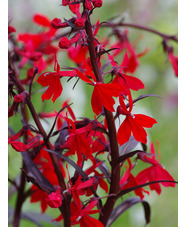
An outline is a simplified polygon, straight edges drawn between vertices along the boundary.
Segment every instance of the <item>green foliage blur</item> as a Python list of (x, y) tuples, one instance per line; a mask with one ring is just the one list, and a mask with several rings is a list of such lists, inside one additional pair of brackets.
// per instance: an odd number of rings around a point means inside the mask
[[(155, 118), (158, 123), (152, 129), (148, 130), (148, 141), (156, 142), (157, 139), (160, 143), (161, 157), (161, 162), (175, 179), (178, 180), (178, 133), (177, 80), (161, 44), (162, 40), (156, 35), (136, 29), (129, 28), (129, 35), (131, 42), (140, 39), (136, 46), (137, 52), (143, 51), (147, 46), (150, 50), (144, 57), (140, 58), (140, 65), (135, 75), (144, 82), (146, 89), (139, 92), (132, 93), (134, 99), (143, 94), (155, 94), (161, 96), (161, 99), (153, 97), (148, 98), (138, 102), (133, 109), (135, 113), (147, 114)], [(91, 19), (94, 24), (98, 17), (101, 22), (116, 16), (120, 16), (127, 22), (138, 24), (150, 27), (171, 35), (177, 34), (177, 15), (177, 0), (167, 0), (163, 1), (159, 0), (114, 0), (103, 0), (103, 4), (102, 8), (95, 10)], [(64, 18), (69, 18), (69, 11), (64, 7), (60, 6), (61, 0), (25, 0), (9, 0), (9, 20), (11, 20), (11, 25), (16, 27), (18, 33), (33, 31), (38, 31), (37, 27), (33, 25), (31, 20), (34, 13), (40, 13), (45, 14), (52, 19), (55, 17)], [(74, 81), (64, 85), (64, 90), (62, 96), (53, 104), (51, 100), (47, 102), (42, 102), (40, 98), (41, 93), (33, 95), (32, 100), (37, 112), (44, 111), (52, 112), (54, 109), (59, 111), (64, 100), (69, 97), (73, 103), (72, 107), (78, 118), (84, 116), (93, 118), (93, 114), (90, 112), (91, 108), (90, 102), (91, 92), (88, 86), (84, 87), (83, 83), (79, 83), (73, 91), (72, 89)], [(162, 188), (162, 192), (160, 196), (155, 193), (151, 192), (150, 196), (144, 198), (151, 204), (151, 222), (148, 227), (166, 226), (173, 227), (177, 227), (178, 223), (178, 194), (177, 188)], [(144, 215), (142, 206), (139, 204), (131, 208), (121, 216), (117, 220), (112, 226), (115, 227), (143, 227), (145, 223)], [(12, 179), (20, 173), (21, 161), (21, 155), (10, 148), (9, 151), (9, 175)], [(9, 119), (9, 125), (16, 131), (20, 130), (21, 125), (20, 118), (18, 115)], [(28, 199), (23, 207), (23, 211), (36, 211), (40, 212), (39, 204), (30, 204)], [(66, 58), (66, 54), (60, 54), (59, 59), (60, 67), (72, 64)], [(58, 211), (49, 208), (46, 213), (54, 218), (59, 215)], [(24, 219), (21, 223), (21, 227), (31, 227), (36, 225)], [(15, 208), (16, 194), (13, 194), (9, 200), (9, 205)], [(110, 30), (100, 29), (99, 36), (102, 37), (109, 34)], [(53, 226), (54, 222), (50, 224), (44, 223), (44, 226), (48, 227)], [(34, 85), (34, 90), (40, 89), (40, 85)], [(48, 124), (43, 121), (44, 125), (47, 131)], [(178, 47), (173, 43), (175, 53)], [(134, 192), (129, 194), (134, 197)]]

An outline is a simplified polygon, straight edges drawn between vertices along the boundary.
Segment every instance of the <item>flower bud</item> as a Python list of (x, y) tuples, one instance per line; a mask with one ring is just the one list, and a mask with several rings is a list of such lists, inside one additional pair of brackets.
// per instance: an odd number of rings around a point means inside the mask
[(71, 42), (67, 37), (63, 37), (60, 39), (59, 46), (61, 49), (67, 49), (71, 46)]
[(75, 23), (74, 24), (78, 27), (83, 27), (85, 23), (85, 18), (76, 18)]
[(92, 0), (92, 2), (95, 8), (96, 7), (101, 7), (103, 3), (102, 0)]
[(62, 0), (62, 5), (65, 6), (69, 5), (70, 1), (71, 0)]
[(85, 8), (88, 10), (92, 10), (93, 7), (91, 1), (90, 0), (86, 0), (85, 3)]

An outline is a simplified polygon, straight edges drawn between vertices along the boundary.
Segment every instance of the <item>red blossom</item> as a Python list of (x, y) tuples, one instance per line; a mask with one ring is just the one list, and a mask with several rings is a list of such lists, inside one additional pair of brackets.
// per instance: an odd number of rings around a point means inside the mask
[[(34, 66), (35, 68), (37, 65), (39, 72), (40, 72), (46, 68), (46, 63), (48, 59), (43, 59), (43, 54), (47, 55), (51, 57), (51, 53), (52, 55), (52, 61), (57, 51), (57, 48), (52, 45), (51, 44), (52, 39), (56, 32), (56, 31), (50, 24), (50, 20), (44, 15), (39, 14), (35, 14), (33, 18), (33, 21), (37, 24), (45, 28), (45, 31), (42, 32), (38, 34), (34, 34), (28, 33), (19, 34), (17, 40), (23, 42), (24, 45), (22, 49), (18, 49), (16, 46), (15, 49), (18, 54), (23, 56), (23, 57), (19, 65), (22, 67), (27, 63), (28, 59), (35, 61)], [(41, 61), (43, 61), (43, 62), (41, 66)], [(40, 60), (40, 65), (39, 63)]]
[(92, 0), (92, 2), (95, 8), (96, 7), (101, 7), (103, 3), (102, 0)]
[(65, 6), (69, 5), (70, 1), (71, 0), (62, 0), (62, 5)]
[[(121, 190), (124, 190), (128, 188), (140, 185), (141, 183), (131, 172), (134, 166), (132, 164), (130, 160), (131, 159), (127, 159), (129, 166), (130, 167), (126, 167), (126, 171), (120, 181), (120, 184)], [(138, 196), (142, 199), (144, 198), (144, 194), (143, 194), (144, 192), (148, 194), (150, 193), (142, 188), (140, 188), (135, 190), (134, 191), (137, 196)]]
[(59, 47), (62, 49), (68, 49), (71, 45), (71, 41), (66, 37), (62, 37), (59, 42)]
[(56, 29), (63, 28), (64, 27), (68, 27), (69, 25), (65, 22), (63, 22), (62, 24), (61, 19), (57, 18), (54, 18), (51, 22), (51, 26)]
[(91, 0), (85, 0), (85, 8), (88, 10), (92, 10), (93, 7), (92, 4)]
[(126, 116), (125, 120), (123, 121), (118, 130), (117, 136), (118, 142), (120, 145), (127, 143), (132, 133), (136, 140), (141, 142), (145, 144), (147, 143), (147, 134), (145, 130), (144, 131), (144, 127), (151, 128), (156, 122), (157, 124), (156, 120), (148, 116), (141, 114), (131, 114), (132, 108), (133, 107), (132, 98), (129, 92), (129, 112), (127, 109), (125, 104), (123, 100), (123, 96), (121, 96), (119, 97), (120, 105), (118, 108), (118, 113)]
[(125, 72), (127, 72), (134, 73), (136, 70), (139, 64), (139, 62), (138, 58), (143, 56), (143, 55), (147, 53), (148, 49), (146, 49), (141, 53), (137, 54), (133, 45), (129, 42), (128, 35), (128, 30), (125, 30), (123, 34), (118, 35), (119, 41), (118, 40), (115, 44), (111, 45), (111, 48), (118, 48), (113, 52), (112, 56), (114, 57), (121, 53), (124, 49), (126, 49), (128, 53), (128, 64), (126, 68), (125, 67)]
[[(153, 143), (150, 144), (150, 149), (152, 157), (150, 159), (148, 155), (144, 154), (143, 153), (140, 157), (140, 160), (145, 161), (143, 162), (150, 163), (151, 165), (151, 166), (141, 171), (136, 177), (138, 181), (142, 184), (149, 182), (156, 181), (161, 181), (165, 180), (170, 181), (174, 181), (174, 179), (164, 167), (160, 164), (158, 160), (156, 160), (155, 151)], [(159, 195), (161, 193), (161, 189), (160, 184), (164, 186), (165, 187), (175, 187), (176, 185), (175, 183), (171, 182), (162, 182), (160, 183), (150, 184), (149, 186), (151, 190), (155, 190)]]
[(57, 208), (61, 206), (62, 205), (61, 190), (59, 186), (56, 191), (49, 194), (47, 198), (46, 199), (47, 204), (52, 208)]
[(72, 223), (76, 224), (80, 224), (80, 227), (86, 227), (88, 226), (93, 227), (97, 226), (98, 227), (103, 227), (103, 225), (100, 221), (96, 219), (91, 217), (90, 214), (98, 213), (101, 210), (92, 210), (97, 204), (98, 203), (97, 200), (93, 200), (89, 202), (89, 203), (86, 207), (82, 209), (78, 207), (73, 205), (71, 206), (72, 216)]
[(37, 82), (41, 85), (44, 86), (48, 86), (48, 87), (44, 94), (42, 94), (41, 99), (42, 97), (42, 101), (47, 100), (49, 100), (52, 96), (52, 101), (55, 102), (55, 101), (61, 94), (63, 89), (60, 80), (60, 76), (56, 73), (52, 73), (46, 74), (48, 73), (44, 73), (38, 78)]
[(32, 193), (33, 192), (31, 196), (30, 201), (31, 203), (40, 202), (41, 210), (41, 211), (43, 214), (46, 210), (48, 206), (47, 207), (47, 203), (46, 199), (48, 198), (48, 194), (44, 191), (40, 190), (38, 187), (33, 184), (31, 188)]
[(61, 84), (60, 79), (63, 76), (67, 76), (71, 77), (75, 76), (75, 72), (73, 71), (60, 71), (60, 67), (57, 61), (57, 59), (55, 59), (54, 72), (46, 72), (40, 75), (40, 76), (37, 80), (38, 83), (43, 86), (48, 86), (48, 87), (44, 94), (42, 94), (41, 99), (42, 97), (42, 101), (47, 100), (49, 100), (52, 96), (52, 100), (54, 103), (56, 99), (61, 95), (63, 88)]
[[(95, 114), (97, 115), (101, 113), (103, 109), (103, 106), (110, 111), (114, 112), (113, 104), (114, 106), (115, 102), (113, 97), (117, 97), (122, 92), (123, 88), (118, 84), (113, 83), (111, 84), (106, 84), (99, 82), (97, 82), (95, 76), (88, 65), (89, 64), (85, 64), (86, 71), (84, 75), (84, 73), (82, 73), (78, 70), (76, 70), (78, 77), (87, 83), (88, 83), (94, 86), (94, 89), (92, 95), (91, 102), (92, 108)], [(88, 74), (89, 78), (85, 75), (86, 74)], [(93, 79), (93, 83), (91, 80), (92, 78)], [(91, 77), (91, 79), (90, 79), (89, 77)]]
[(81, 129), (76, 129), (74, 122), (71, 119), (67, 118), (66, 119), (68, 124), (69, 130), (69, 136), (64, 146), (69, 148), (69, 150), (66, 155), (73, 155), (76, 153), (78, 158), (77, 163), (80, 167), (83, 160), (83, 154), (88, 158), (92, 160), (93, 160), (93, 158), (91, 148), (89, 142), (89, 138), (87, 134), (87, 127), (79, 128)]
[(36, 24), (46, 27), (50, 27), (50, 19), (43, 15), (39, 14), (35, 14), (33, 18), (33, 20)]
[(19, 141), (14, 141), (10, 142), (11, 146), (17, 151), (19, 152), (23, 152), (31, 148), (36, 147), (39, 145), (39, 141), (38, 138), (36, 138), (34, 139), (27, 144), (25, 144)]
[(140, 89), (144, 89), (145, 87), (143, 83), (140, 79), (136, 78), (137, 77), (127, 75), (126, 72), (128, 71), (129, 65), (129, 60), (127, 52), (125, 52), (124, 56), (123, 61), (120, 66), (117, 66), (116, 62), (115, 62), (113, 57), (110, 55), (108, 55), (109, 59), (110, 60), (113, 67), (114, 67), (113, 71), (112, 71), (115, 76), (116, 74), (116, 76), (112, 82), (112, 83), (116, 83), (121, 85), (122, 87), (123, 85), (123, 94), (126, 95), (128, 94), (130, 88), (131, 89), (137, 91)]

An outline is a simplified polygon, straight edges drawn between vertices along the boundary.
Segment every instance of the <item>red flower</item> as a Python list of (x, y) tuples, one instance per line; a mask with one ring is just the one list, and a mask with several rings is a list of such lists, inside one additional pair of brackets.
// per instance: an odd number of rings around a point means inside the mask
[(70, 41), (67, 37), (63, 37), (60, 39), (59, 46), (61, 49), (67, 49), (71, 46), (71, 42)]
[(123, 60), (123, 61), (119, 67), (118, 67), (116, 63), (111, 55), (108, 55), (109, 59), (110, 60), (113, 67), (114, 67), (113, 72), (116, 76), (113, 81), (112, 83), (116, 83), (122, 85), (123, 87), (123, 94), (126, 95), (128, 94), (130, 88), (131, 89), (137, 91), (140, 89), (144, 89), (145, 87), (143, 83), (140, 79), (136, 78), (137, 77), (127, 75), (126, 72), (128, 71), (129, 65), (129, 60), (127, 52), (126, 51)]
[(63, 89), (60, 80), (60, 75), (59, 75), (56, 73), (52, 73), (46, 74), (48, 73), (44, 73), (38, 78), (37, 82), (43, 86), (48, 86), (48, 88), (42, 96), (41, 95), (42, 101), (47, 100), (49, 100), (52, 96), (52, 101), (55, 102), (55, 101), (61, 94)]
[(84, 61), (86, 57), (86, 53), (88, 52), (88, 48), (85, 46), (81, 46), (80, 44), (75, 47), (71, 46), (68, 50), (68, 54), (69, 58), (75, 62), (76, 64), (80, 64)]
[(69, 5), (70, 1), (71, 0), (62, 0), (62, 5), (65, 6)]
[(129, 42), (128, 35), (128, 30), (126, 30), (125, 29), (124, 34), (119, 34), (118, 37), (119, 41), (118, 41), (110, 47), (113, 48), (117, 48), (117, 50), (114, 50), (113, 54), (112, 56), (114, 57), (121, 53), (121, 50), (122, 52), (125, 48), (127, 51), (129, 56), (128, 60), (128, 64), (126, 68), (125, 67), (126, 72), (134, 73), (136, 70), (139, 64), (139, 62), (138, 58), (143, 56), (148, 50), (149, 49), (144, 49), (146, 50), (141, 53), (137, 54), (135, 50), (133, 45)]
[(52, 39), (56, 32), (56, 28), (55, 30), (50, 24), (50, 20), (45, 16), (40, 14), (35, 14), (33, 18), (33, 21), (37, 24), (43, 27), (45, 27), (45, 31), (38, 34), (23, 33), (18, 35), (18, 40), (23, 42), (24, 44), (23, 48), (21, 50), (17, 48), (15, 48), (16, 52), (21, 55), (23, 56), (23, 57), (20, 63), (20, 67), (22, 67), (27, 63), (28, 59), (34, 61), (34, 67), (38, 67), (39, 72), (41, 72), (46, 66), (46, 62), (49, 62), (43, 58), (43, 54), (48, 55), (49, 55), (53, 54), (52, 58), (50, 55), (50, 59), (54, 60), (54, 54), (56, 54), (57, 50), (57, 48), (51, 45), (51, 43)]
[(38, 83), (43, 86), (48, 86), (48, 87), (44, 94), (42, 94), (41, 99), (42, 97), (42, 101), (47, 100), (49, 100), (52, 96), (52, 101), (55, 102), (55, 101), (61, 94), (63, 89), (61, 84), (60, 79), (63, 76), (67, 76), (71, 77), (75, 76), (75, 72), (73, 71), (60, 71), (60, 67), (57, 61), (57, 59), (55, 59), (54, 71), (57, 71), (55, 72), (46, 72), (40, 75), (40, 76), (37, 80)]
[(48, 27), (50, 27), (50, 19), (43, 15), (39, 14), (35, 14), (33, 18), (33, 21), (37, 24), (41, 26)]
[(33, 192), (31, 196), (30, 201), (31, 203), (40, 202), (41, 210), (42, 214), (43, 213), (45, 212), (47, 208), (47, 204), (46, 200), (48, 196), (48, 194), (44, 191), (40, 190), (38, 187), (33, 184), (31, 188), (31, 192), (32, 190)]
[[(68, 105), (68, 100), (67, 100), (62, 104), (61, 108), (65, 107), (66, 106), (68, 107), (67, 108), (58, 114), (58, 113), (55, 109), (54, 112), (49, 113), (45, 113), (43, 112), (39, 113), (39, 117), (43, 119), (44, 118), (53, 118), (57, 116), (58, 115), (56, 124), (57, 128), (57, 130), (60, 130), (62, 127), (63, 123), (63, 119), (65, 119), (68, 115), (68, 113), (75, 122), (75, 120), (76, 118), (73, 111), (70, 106), (67, 106)], [(65, 110), (66, 110), (68, 111), (64, 113)]]
[[(100, 221), (96, 219), (91, 217), (89, 214), (92, 214), (100, 212), (100, 210), (92, 210), (97, 204), (98, 203), (97, 200), (92, 200), (94, 201), (90, 201), (88, 205), (83, 209), (80, 208), (73, 205), (71, 206), (72, 216), (72, 222), (75, 224), (80, 224), (80, 227), (95, 227), (95, 226), (99, 227), (103, 227), (103, 225)], [(73, 214), (74, 212), (74, 216)]]
[(118, 130), (117, 136), (118, 142), (121, 145), (127, 142), (132, 134), (136, 140), (141, 142), (143, 143), (147, 143), (147, 134), (145, 130), (144, 131), (144, 127), (151, 128), (156, 122), (157, 124), (156, 120), (148, 116), (141, 114), (131, 114), (132, 108), (133, 106), (131, 94), (129, 92), (129, 112), (127, 109), (125, 104), (123, 100), (123, 96), (121, 96), (119, 97), (120, 105), (117, 110), (119, 114), (127, 115), (125, 119), (120, 126)]
[[(92, 160), (94, 159), (92, 155), (92, 153), (89, 142), (89, 138), (87, 134), (87, 128), (86, 126), (82, 128), (78, 129), (76, 129), (74, 122), (70, 119), (66, 118), (69, 128), (69, 136), (64, 146), (64, 147), (68, 147), (69, 149), (68, 153), (65, 155), (73, 155), (76, 153), (78, 158), (77, 163), (80, 167), (82, 160), (83, 162), (83, 158), (82, 154), (84, 154), (86, 157), (91, 159)], [(89, 126), (88, 127), (89, 129)]]
[(92, 10), (93, 6), (92, 5), (91, 0), (85, 0), (85, 8), (88, 10)]
[[(131, 159), (127, 159), (129, 166), (130, 167), (126, 167), (126, 171), (123, 177), (121, 178), (120, 183), (121, 190), (122, 190), (132, 187), (140, 185), (142, 183), (131, 173), (133, 166), (130, 160)], [(144, 192), (148, 194), (150, 193), (142, 188), (141, 188), (134, 190), (135, 194), (141, 198), (142, 200), (144, 197), (143, 192), (144, 194)]]
[[(76, 70), (76, 72), (79, 78), (88, 83), (94, 86), (94, 89), (92, 95), (91, 102), (92, 108), (95, 114), (97, 115), (101, 113), (103, 109), (103, 106), (108, 110), (113, 112), (114, 110), (113, 106), (115, 103), (113, 96), (116, 97), (122, 92), (123, 88), (118, 84), (113, 83), (111, 84), (106, 84), (99, 82), (97, 82), (95, 76), (91, 70), (87, 63), (84, 64), (86, 70), (87, 71), (83, 73), (87, 73), (89, 77), (82, 73), (78, 70)], [(93, 80), (93, 82), (91, 81), (90, 76)]]
[(60, 187), (58, 187), (56, 191), (49, 194), (47, 198), (46, 199), (47, 204), (52, 208), (56, 208), (60, 207), (62, 203), (61, 192)]
[[(141, 171), (136, 177), (138, 181), (142, 184), (147, 183), (145, 182), (158, 181), (165, 180), (170, 181), (174, 181), (173, 177), (169, 174), (169, 173), (155, 158), (155, 151), (153, 143), (151, 143), (150, 148), (151, 153), (152, 157), (150, 159), (149, 156), (145, 154), (141, 154), (140, 156), (140, 160), (145, 161), (143, 162), (150, 163), (151, 165), (151, 166)], [(160, 182), (162, 183), (157, 183), (149, 185), (150, 189), (153, 190), (154, 190), (159, 194), (161, 193), (161, 189), (160, 184), (161, 184), (165, 187), (175, 187), (175, 183), (169, 182)]]
[(101, 7), (103, 3), (102, 0), (92, 0), (92, 2), (95, 8), (96, 7)]
[(10, 143), (13, 148), (17, 151), (19, 152), (23, 152), (31, 148), (36, 147), (40, 144), (40, 142), (38, 138), (39, 137), (35, 137), (28, 142), (30, 143), (25, 144), (19, 141), (11, 141)]

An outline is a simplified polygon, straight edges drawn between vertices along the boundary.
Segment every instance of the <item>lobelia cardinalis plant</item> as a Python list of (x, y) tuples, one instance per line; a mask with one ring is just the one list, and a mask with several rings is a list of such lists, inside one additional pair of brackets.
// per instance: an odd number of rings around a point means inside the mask
[[(17, 198), (11, 221), (14, 227), (20, 226), (20, 220), (23, 216), (22, 207), (26, 199), (30, 197), (30, 203), (40, 203), (42, 214), (50, 207), (57, 210), (53, 223), (62, 222), (65, 227), (76, 225), (83, 227), (92, 226), (109, 226), (124, 212), (132, 206), (138, 203), (142, 203), (144, 210), (146, 223), (150, 223), (150, 204), (144, 200), (144, 196), (154, 190), (160, 195), (162, 186), (167, 187), (175, 187), (177, 183), (156, 157), (156, 152), (153, 142), (150, 142), (150, 150), (147, 146), (147, 135), (146, 128), (152, 128), (157, 122), (153, 117), (138, 113), (133, 113), (133, 107), (139, 100), (158, 95), (144, 94), (134, 99), (132, 91), (137, 91), (145, 88), (144, 83), (134, 74), (139, 64), (139, 58), (146, 54), (147, 50), (141, 53), (137, 53), (134, 46), (129, 39), (127, 27), (139, 29), (153, 33), (162, 37), (162, 45), (176, 76), (178, 76), (178, 59), (172, 46), (169, 46), (169, 41), (177, 42), (177, 37), (167, 35), (147, 27), (121, 22), (117, 23), (113, 21), (92, 23), (90, 17), (98, 7), (102, 7), (103, 0), (62, 0), (62, 5), (69, 8), (74, 17), (67, 19), (55, 18), (51, 20), (45, 15), (35, 14), (32, 21), (42, 29), (41, 33), (29, 33), (17, 34), (16, 28), (9, 25), (8, 29), (9, 47), (9, 67), (8, 71), (9, 77), (8, 89), (9, 95), (9, 117), (17, 117), (21, 115), (21, 129), (14, 132), (9, 125), (9, 143), (13, 150), (21, 153), (23, 162), (21, 169), (20, 181), (9, 179), (10, 183), (15, 186), (17, 193)], [(92, 92), (90, 103), (94, 114), (94, 119), (90, 119), (85, 116), (77, 117), (73, 110), (73, 104), (68, 100), (64, 100), (61, 104), (61, 109), (49, 113), (36, 111), (32, 98), (38, 87), (42, 87), (40, 91), (42, 103), (52, 99), (54, 104), (59, 97), (63, 97), (63, 88), (66, 80), (74, 80), (74, 89), (78, 89), (75, 85), (80, 81), (91, 88)], [(66, 52), (74, 67), (66, 67), (62, 69), (60, 65), (61, 60), (57, 54), (61, 52)], [(117, 40), (113, 43), (109, 36), (100, 38), (97, 34), (102, 27), (106, 27), (111, 30), (112, 34)], [(144, 168), (135, 176), (133, 170), (137, 163), (144, 163)], [(43, 121), (53, 117), (53, 122), (47, 131), (44, 126)], [(133, 191), (137, 197), (130, 197), (121, 201), (121, 197)], [(117, 56), (123, 56), (122, 62), (115, 61)], [(117, 121), (122, 115), (124, 118), (117, 127)], [(29, 219), (37, 224), (38, 220), (24, 215)], [(52, 66), (53, 70), (48, 70), (48, 66)], [(160, 154), (159, 143), (157, 142), (159, 155)], [(63, 32), (63, 28), (68, 28), (68, 31)], [(115, 206), (117, 200), (120, 204)], [(27, 75), (23, 74), (27, 69)], [(31, 186), (26, 182), (32, 182)], [(137, 144), (139, 148), (135, 150)]]

